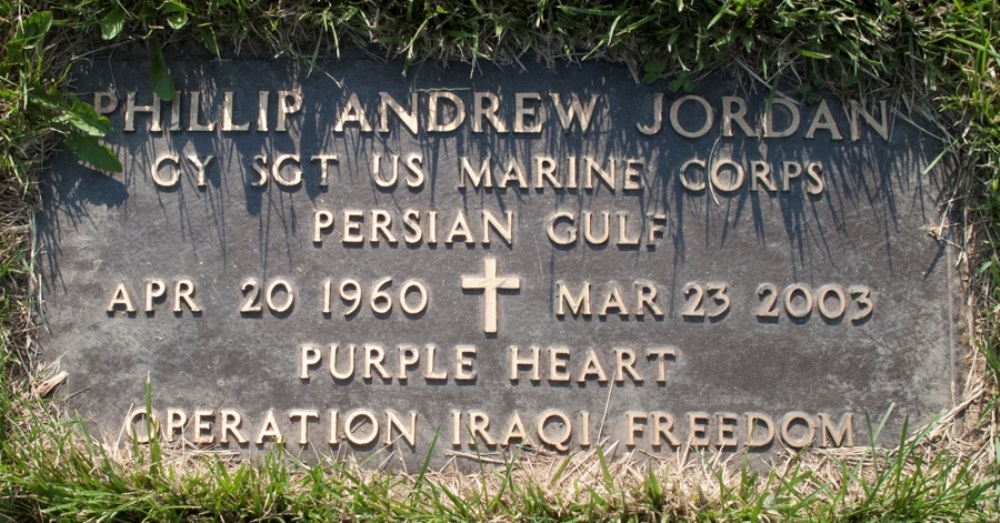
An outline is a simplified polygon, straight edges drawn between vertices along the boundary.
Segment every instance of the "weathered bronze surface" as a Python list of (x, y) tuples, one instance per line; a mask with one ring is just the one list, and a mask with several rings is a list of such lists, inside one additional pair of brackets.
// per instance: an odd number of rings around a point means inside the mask
[(41, 180), (45, 205), (37, 217), (45, 354), (70, 373), (63, 392), (99, 435), (146, 438), (144, 382), (149, 377), (160, 438), (257, 453), (281, 440), (288, 451), (308, 457), (375, 453), (419, 464), (436, 438), (435, 463), (454, 453), (488, 455), (524, 444), (553, 451), (585, 450), (605, 441), (664, 455), (686, 450), (772, 452), (785, 448), (844, 446), (869, 442), (866, 415), (876, 421), (894, 405), (883, 443), (897, 439), (906, 417), (914, 427), (953, 405), (958, 368), (956, 257), (927, 231), (939, 227), (945, 161), (924, 173), (943, 147), (911, 122), (917, 118), (877, 99), (854, 104), (829, 94), (810, 102), (773, 95), (767, 87), (722, 76), (705, 78), (691, 93), (670, 93), (665, 82), (638, 86), (624, 69), (606, 65), (509, 68), (425, 65), (402, 74), (401, 65), (355, 58), (320, 61), (315, 69), (283, 60), (172, 60), (176, 100), (154, 102), (147, 63), (133, 60), (97, 61), (79, 72), (76, 91), (109, 117), (114, 130), (107, 140), (123, 161), (125, 172), (114, 177), (88, 169), (67, 152), (56, 156)]

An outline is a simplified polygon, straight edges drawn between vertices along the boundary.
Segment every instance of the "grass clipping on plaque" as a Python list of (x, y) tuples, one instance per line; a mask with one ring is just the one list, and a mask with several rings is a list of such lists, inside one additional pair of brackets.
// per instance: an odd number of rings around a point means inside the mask
[[(364, 1), (334, 5), (214, 0), (204, 2), (95, 0), (85, 3), (0, 0), (0, 257), (0, 381), (0, 520), (290, 520), (419, 519), (500, 520), (639, 519), (745, 520), (994, 519), (1000, 517), (997, 419), (1000, 371), (1000, 55), (1000, 5), (996, 2), (867, 2), (833, 1), (617, 2), (521, 2), (440, 0), (434, 3)], [(968, 269), (968, 375), (957, 407), (892, 448), (861, 447), (787, 455), (767, 471), (757, 471), (738, 458), (684, 452), (664, 461), (626, 452), (613, 442), (566, 457), (526, 451), (469, 475), (449, 469), (390, 472), (349, 461), (306, 466), (276, 450), (261, 462), (250, 463), (182, 443), (133, 446), (93, 438), (49, 396), (73, 370), (35, 366), (31, 330), (44, 327), (44, 316), (31, 314), (40, 297), (32, 264), (32, 213), (37, 204), (36, 175), (52, 148), (61, 142), (89, 164), (111, 173), (122, 168), (99, 142), (107, 128), (67, 93), (70, 63), (121, 48), (146, 50), (155, 64), (163, 61), (163, 48), (183, 42), (218, 53), (220, 48), (313, 60), (356, 45), (378, 58), (401, 58), (409, 64), (427, 60), (456, 60), (473, 70), (481, 59), (517, 66), (523, 60), (612, 60), (627, 64), (638, 83), (668, 78), (670, 89), (689, 90), (706, 71), (723, 70), (772, 86), (780, 76), (796, 80), (797, 96), (807, 99), (824, 87), (853, 96), (878, 96), (911, 106), (938, 109), (936, 129), (957, 161), (950, 207), (929, 233), (957, 245), (961, 258), (947, 261)], [(155, 90), (170, 92), (169, 61), (150, 78)], [(867, 420), (878, 431), (883, 418)]]

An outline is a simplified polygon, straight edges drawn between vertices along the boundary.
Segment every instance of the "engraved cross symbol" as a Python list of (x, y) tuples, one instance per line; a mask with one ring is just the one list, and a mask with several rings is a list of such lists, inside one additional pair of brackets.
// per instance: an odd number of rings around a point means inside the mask
[(483, 260), (485, 265), (483, 276), (462, 275), (461, 285), (463, 289), (472, 290), (484, 290), (484, 333), (496, 333), (498, 328), (498, 290), (519, 290), (521, 285), (520, 276), (497, 276), (497, 260), (492, 257), (488, 257)]

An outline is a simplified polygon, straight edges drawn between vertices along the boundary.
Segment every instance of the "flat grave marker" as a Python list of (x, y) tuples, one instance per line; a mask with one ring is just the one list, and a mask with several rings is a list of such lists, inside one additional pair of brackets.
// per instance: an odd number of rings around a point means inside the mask
[(100, 436), (148, 439), (144, 381), (150, 379), (152, 414), (161, 440), (256, 453), (275, 445), (307, 457), (383, 454), (393, 463), (419, 464), (429, 451), (437, 464), (456, 454), (488, 456), (524, 445), (548, 452), (584, 451), (604, 442), (665, 456), (690, 449), (770, 455), (781, 449), (840, 447), (868, 443), (867, 415), (876, 420), (893, 408), (882, 443), (897, 441), (905, 419), (922, 424), (953, 405), (961, 371), (957, 272), (948, 245), (926, 232), (939, 222), (947, 160), (930, 167), (943, 147), (886, 100), (844, 101), (828, 93), (806, 103), (721, 74), (702, 80), (691, 93), (671, 93), (664, 82), (638, 86), (624, 69), (609, 65), (498, 67), (416, 67), (403, 76), (400, 64), (353, 58), (320, 61), (314, 71), (292, 61), (244, 60), (171, 60), (177, 93), (170, 102), (153, 97), (143, 60), (96, 61), (77, 70), (76, 92), (113, 123), (107, 141), (123, 160), (124, 174), (109, 177), (80, 165), (68, 152), (57, 154), (42, 178), (43, 207), (37, 216), (45, 354), (70, 374), (63, 393)]

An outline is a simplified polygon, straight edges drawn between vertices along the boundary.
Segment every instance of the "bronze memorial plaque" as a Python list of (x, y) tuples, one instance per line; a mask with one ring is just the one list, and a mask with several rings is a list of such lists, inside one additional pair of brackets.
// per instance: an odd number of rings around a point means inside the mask
[[(124, 163), (121, 176), (95, 172), (66, 152), (56, 155), (42, 179), (43, 206), (37, 217), (40, 311), (45, 355), (69, 374), (61, 393), (98, 436), (120, 442), (158, 437), (164, 442), (258, 453), (278, 445), (302, 457), (352, 456), (399, 464), (528, 450), (572, 452), (610, 444), (670, 457), (678, 452), (744, 452), (765, 457), (779, 450), (866, 445), (873, 425), (891, 410), (881, 442), (892, 445), (904, 427), (928, 422), (954, 404), (961, 371), (957, 258), (940, 238), (946, 164), (942, 144), (923, 130), (920, 118), (888, 99), (790, 98), (752, 80), (717, 74), (675, 93), (667, 81), (638, 85), (626, 69), (606, 64), (509, 67), (427, 64), (412, 68), (356, 57), (308, 64), (252, 59), (170, 61), (176, 92), (169, 102), (153, 95), (148, 62), (136, 59), (99, 60), (78, 69), (74, 90), (113, 125), (107, 141)], [(151, 412), (146, 411), (146, 378), (151, 386)]]

